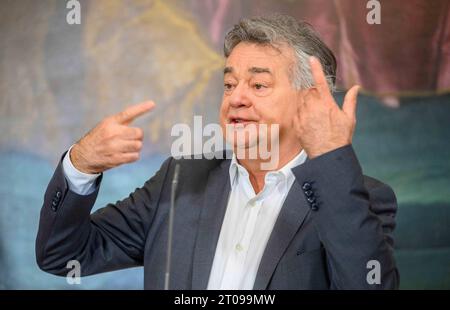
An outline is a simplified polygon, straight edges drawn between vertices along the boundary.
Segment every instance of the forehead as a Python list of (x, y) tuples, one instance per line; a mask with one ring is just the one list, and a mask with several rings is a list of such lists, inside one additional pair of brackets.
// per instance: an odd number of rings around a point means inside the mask
[(233, 68), (233, 72), (238, 72), (242, 70), (246, 71), (250, 68), (254, 67), (261, 68), (269, 68), (274, 74), (278, 71), (285, 71), (290, 67), (291, 67), (294, 60), (293, 52), (291, 48), (285, 45), (280, 45), (276, 48), (272, 46), (253, 43), (241, 42), (233, 48), (232, 52), (226, 60), (226, 67), (230, 67)]

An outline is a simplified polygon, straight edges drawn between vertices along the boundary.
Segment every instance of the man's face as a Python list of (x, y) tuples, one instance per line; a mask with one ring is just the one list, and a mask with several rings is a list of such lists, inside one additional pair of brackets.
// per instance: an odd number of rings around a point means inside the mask
[[(296, 103), (301, 93), (293, 88), (289, 72), (295, 63), (292, 49), (286, 46), (281, 46), (278, 50), (270, 46), (241, 42), (232, 51), (226, 62), (224, 73), (224, 91), (220, 114), (220, 120), (223, 132), (227, 134), (226, 139), (236, 150), (236, 147), (246, 149), (257, 146), (259, 141), (267, 136), (260, 131), (249, 130), (252, 126), (256, 127), (261, 124), (265, 124), (269, 127), (274, 124), (279, 124), (279, 146), (287, 145), (298, 146), (292, 125), (292, 119), (296, 110)], [(248, 133), (244, 139), (240, 139), (237, 133), (244, 131)], [(226, 132), (226, 128), (231, 128), (231, 131)], [(230, 137), (234, 137), (233, 141)]]

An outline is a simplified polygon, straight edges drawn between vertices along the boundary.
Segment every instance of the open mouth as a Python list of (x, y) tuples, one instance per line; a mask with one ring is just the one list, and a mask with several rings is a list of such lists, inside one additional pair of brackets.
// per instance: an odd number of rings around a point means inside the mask
[(229, 119), (229, 124), (232, 124), (233, 126), (240, 127), (244, 127), (250, 124), (256, 124), (256, 121), (247, 119), (240, 118), (234, 117), (233, 117)]

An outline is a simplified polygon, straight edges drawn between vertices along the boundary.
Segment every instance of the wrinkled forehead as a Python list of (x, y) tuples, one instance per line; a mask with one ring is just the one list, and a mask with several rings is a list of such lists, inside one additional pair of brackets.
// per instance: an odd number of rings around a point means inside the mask
[(241, 42), (234, 47), (230, 54), (225, 60), (225, 66), (229, 66), (231, 64), (238, 63), (244, 61), (248, 62), (251, 61), (257, 62), (262, 60), (262, 62), (267, 61), (279, 63), (290, 63), (295, 62), (295, 58), (294, 49), (285, 43), (281, 43), (274, 45), (270, 44), (266, 44), (247, 42)]
[(231, 73), (239, 73), (243, 71), (251, 71), (251, 68), (268, 68), (273, 73), (286, 70), (290, 73), (290, 69), (295, 63), (294, 50), (286, 44), (281, 43), (276, 45), (266, 44), (262, 44), (247, 42), (241, 42), (235, 46), (230, 54), (226, 59), (225, 64), (224, 74)]

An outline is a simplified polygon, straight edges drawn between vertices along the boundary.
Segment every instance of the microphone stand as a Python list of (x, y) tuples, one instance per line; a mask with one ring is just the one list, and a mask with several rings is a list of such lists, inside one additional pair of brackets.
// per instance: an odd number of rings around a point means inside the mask
[(170, 275), (171, 269), (172, 242), (173, 236), (173, 226), (175, 202), (175, 198), (176, 190), (178, 184), (178, 180), (180, 168), (180, 166), (178, 162), (175, 167), (174, 174), (172, 180), (171, 192), (170, 207), (169, 213), (168, 234), (167, 250), (166, 263), (165, 280), (164, 285), (164, 290), (169, 290)]

